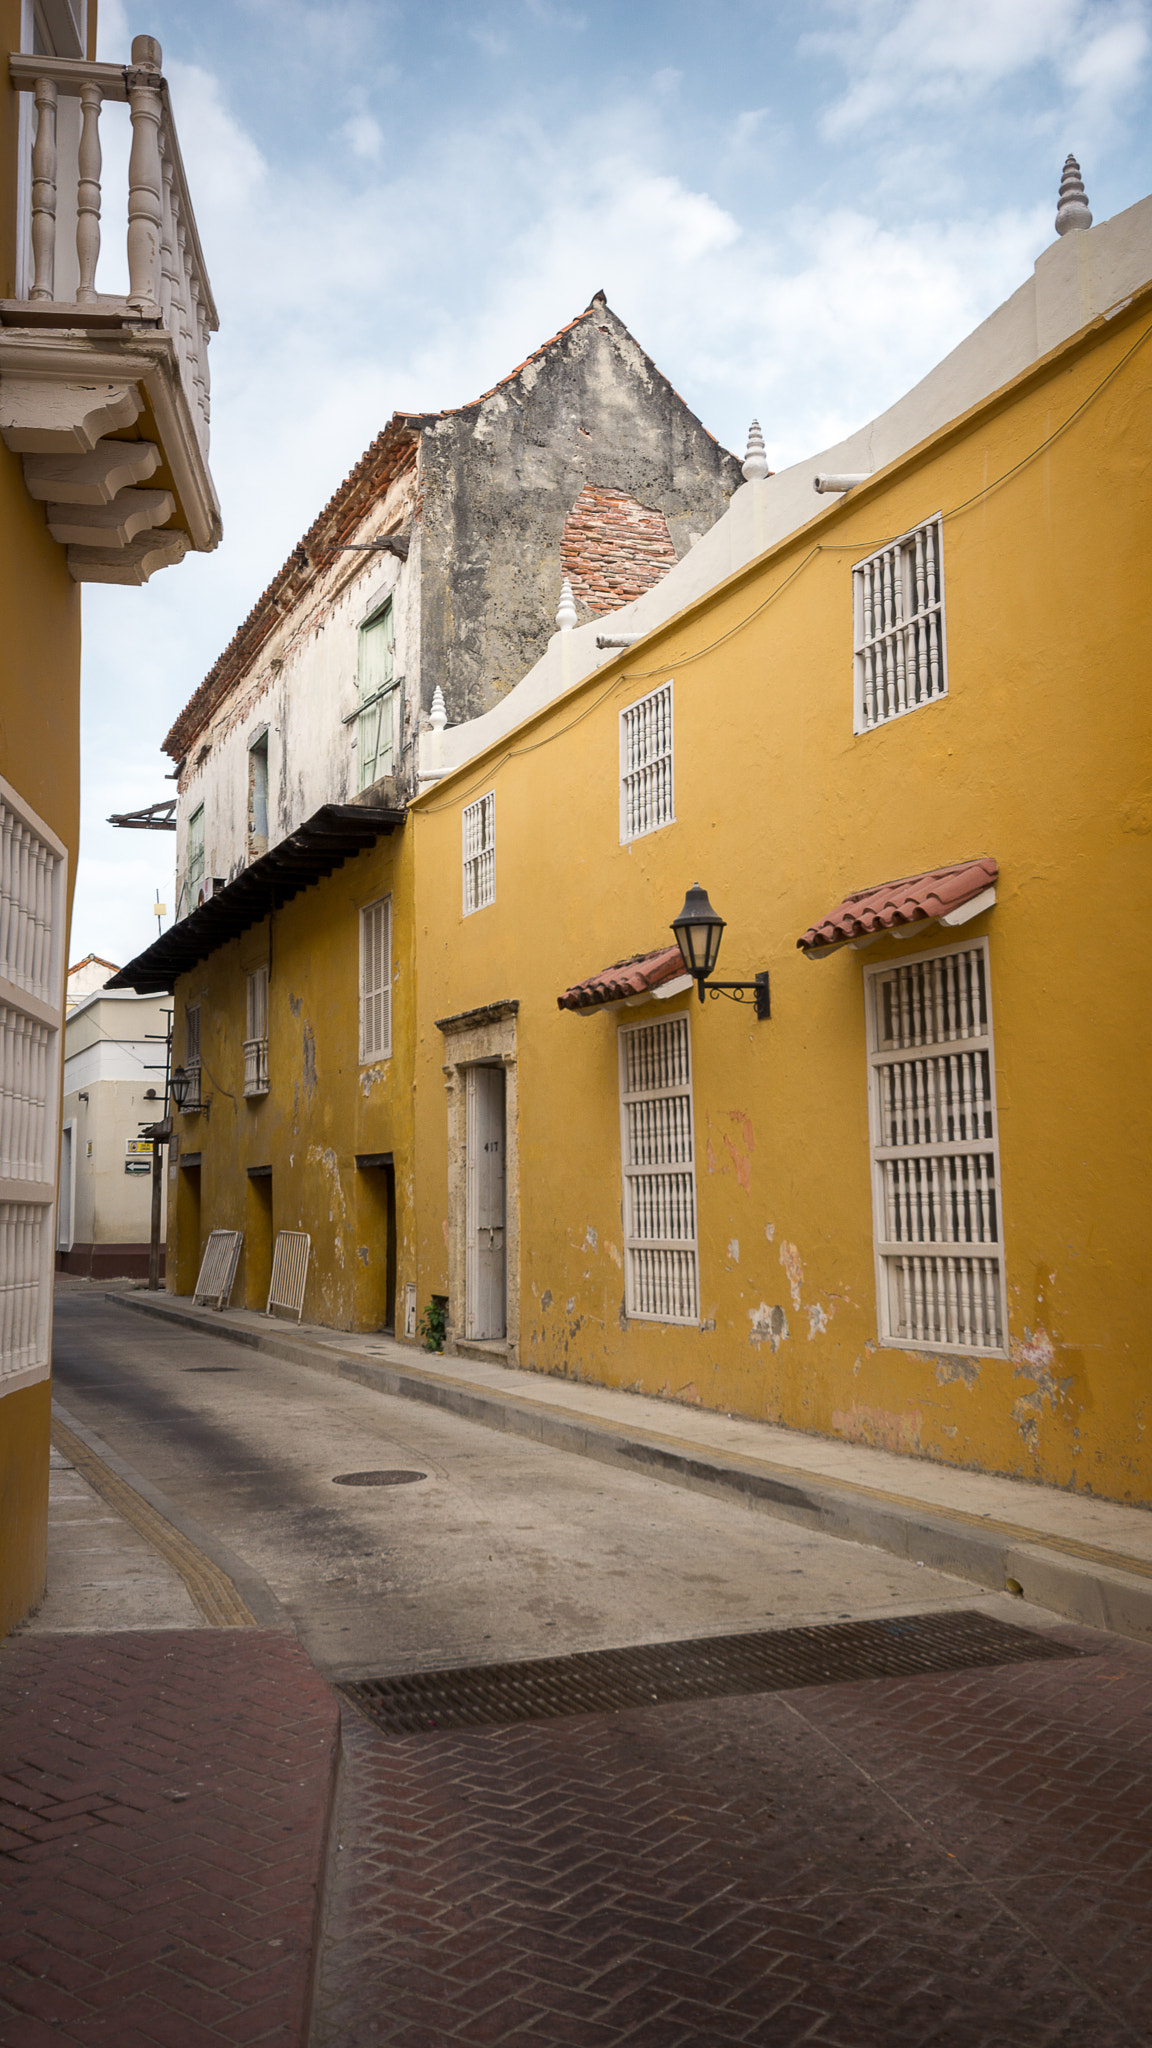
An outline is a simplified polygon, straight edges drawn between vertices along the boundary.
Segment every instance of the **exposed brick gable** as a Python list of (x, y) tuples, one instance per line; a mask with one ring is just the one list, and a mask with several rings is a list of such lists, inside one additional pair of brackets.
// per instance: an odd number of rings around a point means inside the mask
[(609, 613), (653, 587), (678, 560), (664, 513), (642, 506), (625, 493), (610, 487), (585, 484), (565, 522), (561, 552), (562, 574), (570, 579), (575, 599), (594, 614)]

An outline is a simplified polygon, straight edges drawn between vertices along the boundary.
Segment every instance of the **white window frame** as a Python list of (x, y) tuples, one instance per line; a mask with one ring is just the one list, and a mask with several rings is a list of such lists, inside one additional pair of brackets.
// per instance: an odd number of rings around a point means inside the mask
[[(690, 1024), (687, 1010), (656, 1022), (621, 1027), (618, 1035), (625, 1292), (625, 1311), (629, 1319), (698, 1326), (700, 1294)], [(675, 1046), (682, 1077), (675, 1082), (636, 1086), (634, 1066), (630, 1086), (629, 1051), (635, 1043), (638, 1057), (651, 1059), (656, 1073), (667, 1069), (669, 1049)], [(679, 1220), (679, 1231), (661, 1233), (658, 1226)], [(662, 1199), (652, 1183), (668, 1183), (669, 1194)], [(680, 1115), (661, 1107), (682, 1104)]]
[(945, 697), (948, 691), (942, 521), (939, 511), (853, 567), (854, 697), (853, 732), (864, 734)]
[(243, 1045), (245, 1067), (244, 1080), (244, 1093), (247, 1098), (267, 1094), (270, 1088), (268, 1057), (268, 1022), (269, 968), (266, 962), (246, 974), (246, 1034)]
[[(402, 678), (395, 674), (395, 613), (391, 594), (367, 615), (358, 628), (358, 702), (356, 711), (346, 723), (356, 723), (357, 785), (360, 794), (383, 776), (393, 774), (402, 738), (398, 713), (402, 710)], [(384, 681), (371, 688), (365, 688), (369, 636), (380, 631), (388, 632)], [(387, 743), (381, 745), (386, 725)], [(382, 754), (387, 765), (381, 766)]]
[[(187, 915), (197, 908), (196, 896), (198, 887), (204, 888), (206, 865), (205, 838), (205, 806), (203, 802), (188, 815), (187, 866), (185, 887), (187, 903)], [(198, 845), (193, 843), (198, 839)]]
[[(1007, 1299), (988, 940), (977, 938), (865, 968), (870, 1145), (879, 1343), (884, 1347), (954, 1356), (1008, 1357)], [(926, 1039), (910, 1006), (904, 1044), (883, 1041), (878, 1023), (882, 982), (905, 975), (900, 991), (913, 995), (919, 968), (942, 962), (941, 976), (933, 977), (937, 1032), (948, 1017), (943, 1035)], [(993, 1233), (979, 1238), (917, 1236), (915, 1226), (950, 1211), (952, 1222), (965, 1209)], [(927, 1138), (890, 1143), (897, 1120), (928, 1132)], [(983, 1019), (973, 1019), (972, 978), (983, 991)]]
[(494, 789), (464, 808), (462, 815), (462, 915), (467, 916), (494, 903), (496, 893)]
[(0, 1270), (0, 1397), (48, 1378), (50, 1371), (52, 1300), (60, 1155), (60, 1068), (63, 1036), (68, 855), (63, 842), (4, 778), (0, 777)]
[[(359, 1063), (363, 1065), (391, 1057), (392, 1049), (392, 898), (390, 893), (361, 908), (359, 918)], [(378, 938), (372, 939), (373, 926), (378, 927)], [(375, 1017), (372, 1006), (379, 1004)], [(373, 972), (373, 954), (377, 969)]]
[(627, 844), (675, 822), (673, 678), (619, 711), (620, 754), (620, 844)]

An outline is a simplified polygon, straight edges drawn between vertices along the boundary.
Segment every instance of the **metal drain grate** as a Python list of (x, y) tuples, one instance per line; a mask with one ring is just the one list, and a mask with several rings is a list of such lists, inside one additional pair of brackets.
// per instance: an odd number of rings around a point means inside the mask
[(425, 1472), (414, 1470), (393, 1469), (388, 1470), (356, 1472), (335, 1476), (332, 1483), (348, 1486), (377, 1487), (400, 1485), (425, 1480), (428, 1476)]
[(539, 1720), (668, 1703), (1075, 1656), (1083, 1653), (1038, 1633), (968, 1610), (730, 1635), (542, 1659), (347, 1682), (336, 1688), (384, 1731), (393, 1735)]

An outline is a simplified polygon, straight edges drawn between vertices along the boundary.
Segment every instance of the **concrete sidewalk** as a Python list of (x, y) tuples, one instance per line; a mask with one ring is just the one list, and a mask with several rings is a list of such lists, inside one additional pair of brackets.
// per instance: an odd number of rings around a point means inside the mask
[(120, 2048), (205, 2048), (214, 2043), (303, 2044), (307, 2041), (320, 1906), (339, 1751), (337, 1703), (260, 1584), (214, 1544), (202, 1550), (187, 1519), (78, 1423), (56, 1417), (50, 1486), (49, 1592), (38, 1614), (0, 1645), (0, 2045), (106, 2042)]
[(278, 1323), (255, 1311), (198, 1309), (185, 1297), (116, 1290), (116, 1304), (389, 1394), (432, 1404), (471, 1421), (704, 1492), (740, 1496), (750, 1507), (854, 1542), (869, 1544), (991, 1589), (1020, 1591), (1026, 1599), (1078, 1622), (1152, 1642), (1152, 1512), (1020, 1481), (991, 1477), (600, 1386), (538, 1375), (487, 1359), (435, 1356), (383, 1337)]

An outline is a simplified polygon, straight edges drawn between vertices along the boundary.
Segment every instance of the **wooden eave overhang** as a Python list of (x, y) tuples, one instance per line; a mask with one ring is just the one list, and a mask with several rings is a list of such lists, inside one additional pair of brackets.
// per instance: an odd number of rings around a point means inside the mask
[(110, 989), (134, 989), (140, 993), (172, 993), (178, 978), (228, 942), (403, 824), (405, 810), (329, 804), (256, 861), (127, 965), (106, 986)]

